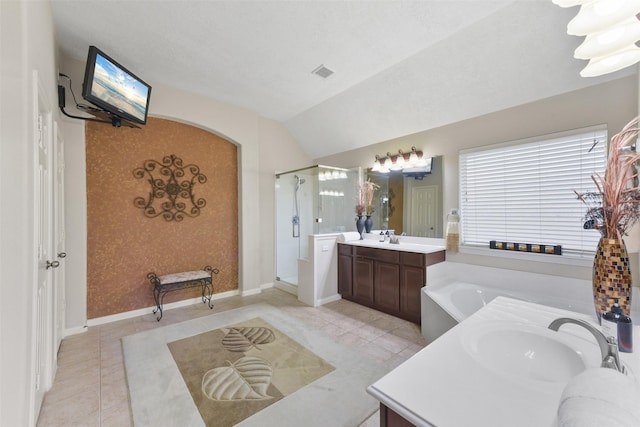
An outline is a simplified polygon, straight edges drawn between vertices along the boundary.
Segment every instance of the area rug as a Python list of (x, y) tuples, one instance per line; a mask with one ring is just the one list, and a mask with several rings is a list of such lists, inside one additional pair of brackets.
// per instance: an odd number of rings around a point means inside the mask
[[(257, 304), (123, 337), (123, 348), (133, 416), (135, 426), (207, 426), (229, 425), (265, 427), (273, 426), (310, 427), (356, 427), (377, 410), (378, 402), (366, 393), (366, 388), (387, 373), (387, 369), (359, 353), (333, 340), (313, 327), (267, 304)], [(255, 401), (234, 401), (237, 396), (253, 396)], [(214, 408), (204, 405), (212, 400), (208, 396), (213, 396)], [(286, 371), (301, 368), (296, 375)], [(200, 355), (192, 349), (201, 347)], [(227, 345), (223, 350), (211, 348), (222, 346)]]
[(230, 427), (336, 369), (259, 317), (246, 321), (169, 343), (168, 346), (195, 403), (206, 425), (218, 427)]

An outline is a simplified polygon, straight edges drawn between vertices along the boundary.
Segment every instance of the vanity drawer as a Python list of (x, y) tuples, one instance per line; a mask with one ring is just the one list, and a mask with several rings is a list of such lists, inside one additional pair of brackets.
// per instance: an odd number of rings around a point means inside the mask
[(374, 259), (378, 261), (390, 263), (399, 263), (399, 251), (391, 250), (380, 249), (365, 247), (355, 247), (355, 255), (357, 256)]
[(404, 265), (409, 265), (419, 267), (425, 266), (425, 254), (420, 253), (406, 252), (401, 252), (401, 263)]
[(351, 256), (352, 254), (353, 247), (352, 245), (338, 244), (338, 254), (341, 255), (346, 255)]

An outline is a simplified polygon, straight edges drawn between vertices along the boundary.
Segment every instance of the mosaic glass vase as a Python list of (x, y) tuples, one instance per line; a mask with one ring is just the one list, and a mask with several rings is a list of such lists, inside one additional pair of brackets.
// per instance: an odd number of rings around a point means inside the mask
[(610, 239), (602, 237), (598, 243), (597, 250), (594, 260), (592, 277), (593, 283), (593, 294), (596, 313), (599, 323), (603, 314), (610, 310), (616, 300), (618, 300), (619, 305), (625, 315), (629, 315), (631, 304), (632, 281), (628, 254), (624, 242), (617, 239)]

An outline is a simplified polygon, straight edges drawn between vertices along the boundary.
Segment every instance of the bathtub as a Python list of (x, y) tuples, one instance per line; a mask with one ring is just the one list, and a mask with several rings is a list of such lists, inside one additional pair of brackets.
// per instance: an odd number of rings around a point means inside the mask
[[(595, 316), (592, 295), (591, 280), (587, 280), (474, 265), (448, 261), (427, 267), (427, 286), (421, 290), (422, 333), (428, 344), (499, 296), (503, 296), (554, 307)], [(639, 303), (635, 287), (631, 319), (640, 318), (634, 317)]]

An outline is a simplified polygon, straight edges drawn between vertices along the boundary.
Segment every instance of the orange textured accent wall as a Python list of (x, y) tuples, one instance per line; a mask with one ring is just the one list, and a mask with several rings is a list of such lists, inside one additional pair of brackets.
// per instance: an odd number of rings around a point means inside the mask
[[(216, 135), (196, 127), (164, 119), (150, 118), (142, 129), (116, 128), (109, 125), (87, 122), (86, 129), (88, 262), (87, 269), (87, 315), (89, 319), (130, 311), (155, 305), (147, 274), (152, 271), (159, 275), (200, 269), (207, 265), (219, 268), (220, 272), (214, 279), (214, 293), (238, 289), (238, 183), (237, 148), (234, 144)], [(195, 164), (207, 178), (207, 183), (195, 185), (193, 192), (197, 198), (204, 198), (207, 204), (196, 218), (187, 217), (179, 222), (165, 220), (161, 217), (149, 218), (133, 203), (136, 197), (148, 198), (151, 187), (147, 180), (134, 177), (133, 170), (142, 167), (146, 160), (162, 161), (163, 157), (173, 155), (182, 159), (184, 165)], [(197, 297), (202, 293), (196, 288), (168, 293), (164, 303)]]

